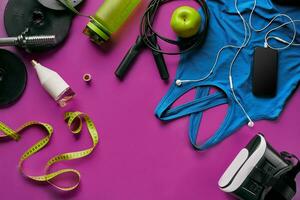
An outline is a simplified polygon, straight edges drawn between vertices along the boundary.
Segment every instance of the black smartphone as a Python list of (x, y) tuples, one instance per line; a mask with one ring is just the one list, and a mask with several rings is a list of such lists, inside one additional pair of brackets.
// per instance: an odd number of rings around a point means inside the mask
[(276, 96), (277, 91), (278, 69), (278, 51), (270, 48), (257, 47), (255, 50), (254, 56), (253, 67), (253, 76), (252, 80), (253, 84), (253, 94), (258, 97), (268, 97), (270, 98)]

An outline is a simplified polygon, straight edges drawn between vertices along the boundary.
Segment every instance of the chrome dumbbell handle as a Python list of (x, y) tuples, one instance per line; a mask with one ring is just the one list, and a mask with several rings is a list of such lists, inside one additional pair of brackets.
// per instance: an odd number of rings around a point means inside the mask
[(50, 35), (32, 36), (28, 36), (20, 35), (16, 37), (14, 37), (0, 38), (0, 46), (18, 46), (23, 48), (38, 47), (57, 44), (56, 43), (56, 40), (54, 35)]

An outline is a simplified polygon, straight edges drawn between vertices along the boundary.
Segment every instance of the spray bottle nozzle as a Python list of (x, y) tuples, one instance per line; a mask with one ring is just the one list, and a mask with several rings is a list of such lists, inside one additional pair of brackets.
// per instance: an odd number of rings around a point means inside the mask
[(38, 66), (38, 62), (34, 60), (32, 60), (31, 63), (33, 67), (36, 67), (37, 64)]

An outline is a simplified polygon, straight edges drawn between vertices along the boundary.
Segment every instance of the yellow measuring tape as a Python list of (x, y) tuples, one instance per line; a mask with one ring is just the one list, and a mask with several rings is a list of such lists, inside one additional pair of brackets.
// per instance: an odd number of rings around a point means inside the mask
[[(51, 158), (47, 163), (44, 169), (44, 175), (38, 176), (32, 176), (27, 174), (23, 168), (23, 164), (25, 160), (39, 151), (46, 146), (49, 142), (51, 138), (53, 131), (52, 126), (48, 124), (35, 121), (28, 122), (21, 127), (15, 131), (8, 127), (4, 123), (0, 122), (0, 131), (5, 135), (0, 135), (0, 138), (9, 137), (17, 141), (20, 139), (20, 133), (26, 129), (33, 126), (38, 126), (42, 128), (47, 132), (47, 136), (42, 139), (35, 144), (26, 151), (22, 156), (19, 161), (18, 167), (21, 173), (26, 177), (35, 181), (42, 182), (47, 182), (56, 188), (63, 191), (70, 191), (78, 187), (80, 180), (80, 172), (74, 169), (63, 169), (49, 174), (49, 168), (56, 163), (63, 161), (79, 159), (87, 156), (92, 153), (92, 152), (99, 142), (98, 133), (94, 124), (92, 120), (86, 114), (79, 112), (69, 112), (65, 114), (65, 119), (67, 122), (69, 128), (73, 134), (78, 134), (82, 131), (83, 120), (85, 121), (90, 135), (92, 139), (93, 144), (90, 148), (80, 151), (61, 154)], [(71, 173), (77, 176), (77, 181), (73, 186), (65, 187), (59, 186), (55, 184), (52, 180), (57, 177), (61, 175), (67, 173)]]

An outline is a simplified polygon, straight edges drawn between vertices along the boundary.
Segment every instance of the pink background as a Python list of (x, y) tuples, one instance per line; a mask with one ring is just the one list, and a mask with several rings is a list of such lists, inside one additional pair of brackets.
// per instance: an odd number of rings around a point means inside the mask
[[(115, 78), (114, 71), (130, 46), (135, 40), (138, 33), (140, 17), (146, 6), (146, 0), (115, 40), (115, 44), (105, 52), (93, 44), (83, 35), (82, 31), (88, 20), (81, 17), (75, 17), (70, 34), (64, 45), (52, 52), (41, 55), (29, 55), (11, 48), (26, 60), (29, 78), (26, 90), (22, 98), (16, 104), (9, 108), (0, 110), (1, 120), (15, 129), (25, 122), (34, 120), (51, 123), (55, 129), (54, 135), (49, 146), (28, 160), (25, 164), (26, 170), (33, 174), (40, 174), (47, 160), (54, 155), (59, 153), (83, 149), (91, 144), (87, 131), (83, 131), (83, 136), (76, 140), (69, 132), (63, 120), (63, 114), (67, 111), (81, 111), (89, 114), (94, 121), (100, 133), (100, 144), (90, 157), (79, 160), (58, 164), (53, 168), (58, 169), (65, 167), (77, 168), (82, 174), (81, 186), (75, 191), (67, 193), (57, 191), (47, 184), (37, 184), (22, 178), (17, 169), (17, 164), (22, 153), (45, 134), (39, 130), (34, 128), (25, 132), (20, 142), (6, 141), (0, 141), (0, 194), (2, 200), (13, 199), (79, 199), (128, 200), (138, 199), (145, 200), (177, 200), (190, 199), (227, 200), (232, 198), (219, 190), (217, 184), (218, 180), (233, 158), (249, 141), (259, 131), (264, 132), (270, 143), (278, 150), (286, 150), (300, 156), (300, 128), (299, 124), (300, 94), (299, 89), (289, 102), (280, 118), (274, 122), (263, 121), (256, 123), (256, 127), (252, 129), (245, 127), (217, 146), (205, 152), (197, 152), (191, 146), (188, 139), (188, 117), (169, 123), (163, 123), (154, 117), (154, 110), (160, 100), (167, 91), (170, 85), (161, 82), (150, 51), (144, 51), (141, 55), (125, 81), (121, 82)], [(67, 108), (61, 110), (41, 87), (34, 71), (28, 62), (34, 58), (60, 73), (76, 92), (77, 96)], [(200, 132), (201, 139), (206, 138), (217, 129), (225, 114), (227, 108), (223, 106), (206, 112)], [(160, 32), (168, 36), (174, 36), (169, 26), (169, 22), (172, 10), (178, 6), (187, 3), (182, 1), (164, 6), (164, 11), (160, 12), (157, 26)], [(88, 0), (80, 11), (91, 14), (101, 4), (102, 0)], [(172, 81), (174, 77), (179, 58), (166, 56)], [(3, 8), (8, 0), (1, 0), (0, 5), (1, 18), (0, 23), (0, 36), (6, 36), (3, 24)], [(88, 86), (81, 80), (83, 73), (90, 73), (93, 77), (92, 85)], [(68, 178), (64, 183), (72, 181)]]

